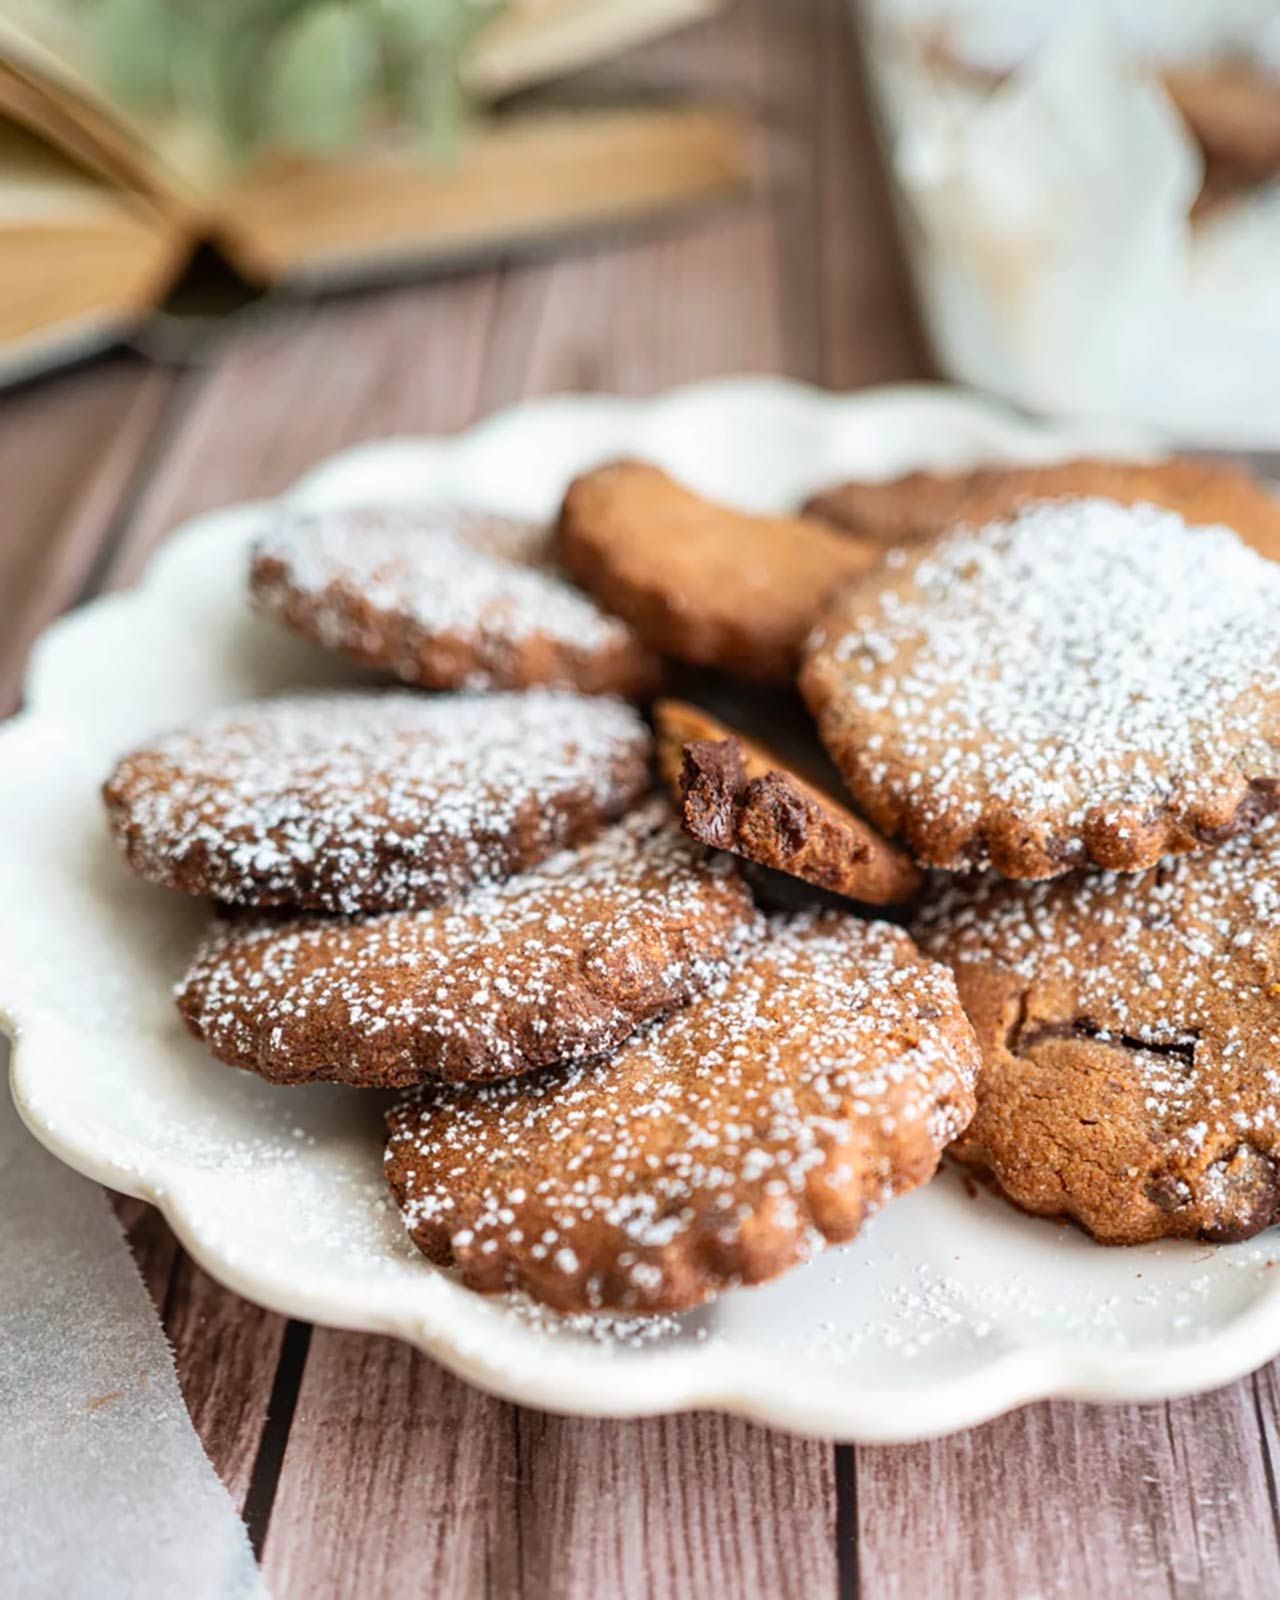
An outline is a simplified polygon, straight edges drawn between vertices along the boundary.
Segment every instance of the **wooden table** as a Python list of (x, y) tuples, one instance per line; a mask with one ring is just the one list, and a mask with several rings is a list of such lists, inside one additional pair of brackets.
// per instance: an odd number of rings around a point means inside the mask
[[(400, 1343), (288, 1322), (239, 1300), (196, 1269), (151, 1207), (120, 1200), (132, 1244), (174, 1347), (183, 1392), (214, 1465), (245, 1515), (276, 1600), (322, 1596), (733, 1597), (1252, 1596), (1280, 1593), (1280, 1522), (1275, 1483), (1280, 1367), (1208, 1396), (1166, 1405), (1097, 1410), (1067, 1404), (1039, 1405), (967, 1434), (909, 1448), (857, 1448), (796, 1440), (715, 1415), (610, 1424), (544, 1416), (486, 1398)], [(62, 610), (133, 580), (165, 533), (198, 511), (280, 490), (311, 464), (354, 441), (385, 434), (448, 431), (529, 394), (558, 390), (652, 391), (690, 379), (731, 372), (778, 372), (839, 388), (928, 375), (877, 173), (843, 0), (743, 0), (728, 17), (648, 52), (640, 63), (687, 82), (727, 85), (759, 108), (769, 128), (767, 189), (758, 199), (620, 240), (435, 284), (300, 306), (243, 332), (205, 364), (175, 372), (119, 355), (0, 399), (0, 475), (6, 505), (0, 540), (0, 710), (15, 706), (29, 640)]]

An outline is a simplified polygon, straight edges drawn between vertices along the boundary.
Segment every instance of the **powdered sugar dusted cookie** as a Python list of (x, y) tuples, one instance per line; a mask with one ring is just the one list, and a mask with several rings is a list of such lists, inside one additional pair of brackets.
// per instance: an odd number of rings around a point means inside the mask
[(388, 1178), (415, 1242), (434, 1263), (458, 1266), (465, 1283), (484, 1292), (520, 1287), (561, 1310), (675, 1311), (730, 1286), (766, 1281), (829, 1244), (851, 1240), (869, 1211), (932, 1176), (942, 1148), (971, 1116), (977, 1052), (948, 971), (920, 956), (902, 930), (829, 912), (818, 918), (772, 919), (768, 934), (731, 973), (682, 1011), (636, 1035), (610, 1059), (478, 1089), (430, 1085), (391, 1113)]
[(844, 804), (796, 772), (769, 749), (742, 736), (697, 707), (673, 700), (659, 700), (654, 709), (659, 768), (677, 804), (686, 833), (708, 845), (726, 850), (761, 865), (868, 904), (892, 904), (908, 900), (922, 888), (923, 876), (905, 853), (888, 842)]
[(624, 622), (607, 615), (557, 573), (552, 557), (550, 530), (538, 525), (456, 508), (388, 506), (315, 511), (286, 508), (253, 549), (250, 584), (256, 609), (305, 638), (413, 684), (440, 689), (564, 686), (591, 693), (643, 694), (656, 682), (657, 665)]
[(748, 891), (725, 858), (715, 858), (680, 835), (664, 801), (650, 801), (588, 845), (556, 855), (538, 868), (437, 910), (358, 919), (234, 922), (215, 927), (177, 992), (179, 1010), (218, 1058), (280, 1083), (327, 1079), (366, 1085), (402, 1086), (432, 1074), (454, 1079), (496, 1078), (608, 1051), (639, 1024), (680, 1005), (719, 976), (761, 926)]
[(1218, 844), (1280, 804), (1280, 568), (1256, 555), (1225, 528), (1190, 527), (1172, 512), (1093, 499), (1033, 506), (1009, 521), (955, 533), (889, 563), (834, 603), (811, 640), (801, 685), (825, 743), (863, 810), (885, 833), (902, 835), (919, 861), (946, 868), (992, 865), (1007, 876), (1040, 879), (1089, 863), (1126, 871), (1150, 867), (1164, 855)]
[(679, 485), (656, 466), (624, 460), (579, 476), (566, 493), (559, 525), (559, 551), (569, 572), (609, 609), (626, 618), (649, 647), (680, 660), (760, 681), (792, 682), (801, 643), (820, 606), (848, 579), (867, 570), (879, 553), (813, 519), (750, 515), (710, 501)]
[(941, 535), (961, 523), (977, 527), (1008, 516), (1031, 503), (1060, 499), (1105, 498), (1127, 506), (1146, 502), (1175, 512), (1195, 525), (1226, 525), (1267, 558), (1280, 561), (1280, 498), (1244, 470), (1222, 461), (1176, 457), (1156, 462), (1080, 458), (1052, 464), (991, 466), (960, 472), (918, 471), (887, 481), (852, 480), (812, 496), (804, 511), (880, 545), (912, 544)]
[(989, 878), (946, 888), (921, 916), (915, 928), (925, 950), (950, 962), (984, 1054), (976, 1117), (955, 1150), (961, 1158), (989, 1169), (1016, 1203), (1033, 1212), (1071, 1215), (1105, 1243), (1134, 1243), (1168, 1235), (1239, 1240), (1280, 1220), (1280, 818), (1210, 854), (1176, 858), (1142, 875), (1076, 874), (1048, 885), (1016, 885)]
[(283, 696), (218, 714), (125, 756), (103, 789), (111, 825), (135, 871), (159, 884), (245, 906), (294, 906), (342, 913), (432, 905), (534, 865), (563, 846), (588, 839), (623, 812), (648, 787), (650, 739), (638, 715), (617, 700), (546, 690), (517, 694), (433, 697), (400, 692)]

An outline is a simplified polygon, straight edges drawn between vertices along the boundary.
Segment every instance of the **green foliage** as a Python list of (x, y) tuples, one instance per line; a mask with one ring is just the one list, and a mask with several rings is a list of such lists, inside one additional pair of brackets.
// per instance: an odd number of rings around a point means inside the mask
[(346, 149), (390, 126), (441, 150), (456, 139), (466, 113), (457, 70), (464, 50), (475, 30), (499, 11), (506, 0), (77, 0), (94, 48), (115, 93), (142, 109), (188, 111), (213, 125), (231, 154), (240, 160), (270, 148), (325, 155)]

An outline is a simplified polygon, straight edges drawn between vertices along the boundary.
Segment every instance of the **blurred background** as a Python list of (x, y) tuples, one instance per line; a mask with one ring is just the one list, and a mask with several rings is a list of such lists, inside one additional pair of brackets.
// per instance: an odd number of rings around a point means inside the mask
[[(0, 375), (15, 380), (123, 337), (158, 355), (188, 356), (238, 313), (282, 297), (460, 269), (725, 198), (768, 180), (759, 158), (770, 117), (748, 63), (727, 53), (715, 75), (689, 76), (685, 32), (728, 8), (714, 0), (5, 0), (0, 38)], [(1280, 0), (849, 0), (879, 138), (936, 360), (946, 373), (1048, 413), (1097, 413), (1143, 419), (1190, 440), (1269, 445), (1280, 427), (1271, 376), (1280, 348)], [(666, 53), (636, 57), (637, 46), (670, 38)]]
[(0, 0), (0, 460), (10, 505), (0, 549), (0, 698), (12, 707), (29, 638), (63, 606), (128, 577), (173, 522), (217, 503), (276, 491), (312, 462), (360, 436), (454, 428), (522, 395), (559, 388), (644, 392), (728, 371), (777, 372), (839, 388), (915, 376), (953, 379), (1048, 417), (1100, 416), (1179, 445), (1265, 451), (1280, 444), (1280, 0), (561, 0)]

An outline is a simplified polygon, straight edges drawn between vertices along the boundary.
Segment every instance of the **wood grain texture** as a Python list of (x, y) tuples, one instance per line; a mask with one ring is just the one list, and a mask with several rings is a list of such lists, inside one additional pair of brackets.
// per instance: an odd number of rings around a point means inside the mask
[(103, 580), (108, 588), (134, 583), (153, 548), (181, 522), (217, 507), (279, 493), (307, 469), (345, 446), (399, 431), (451, 431), (472, 419), (494, 287), (491, 274), (432, 287), (355, 295), (279, 310), (227, 344), (220, 358), (198, 377), (164, 455), (120, 536)]
[(527, 1600), (593, 1600), (600, 1596), (639, 1600), (652, 1596), (721, 1595), (766, 1596), (784, 1600), (834, 1600), (839, 1588), (835, 1539), (836, 1501), (833, 1454), (828, 1448), (763, 1430), (735, 1418), (692, 1415), (616, 1423), (563, 1418), (523, 1411), (518, 1414), (519, 1501), (522, 1592)]
[(980, 1600), (992, 1595), (1031, 1595), (1066, 1600), (1082, 1595), (1157, 1597), (1236, 1597), (1280, 1594), (1280, 1558), (1264, 1453), (1248, 1381), (1219, 1392), (1170, 1405), (1097, 1409), (1058, 1403), (1027, 1409), (966, 1434), (907, 1448), (858, 1450), (859, 1568), (863, 1594), (878, 1600)]
[(358, 1595), (365, 1600), (417, 1595), (440, 1598), (519, 1594), (520, 1559), (514, 1411), (453, 1378), (408, 1346), (388, 1340), (316, 1329), (312, 1340), (269, 1523), (263, 1561), (267, 1588), (275, 1596)]
[(122, 356), (0, 397), (0, 480), (4, 485), (4, 524), (0, 539), (0, 716), (16, 709), (27, 653), (37, 633), (81, 595), (144, 458), (175, 380)]

